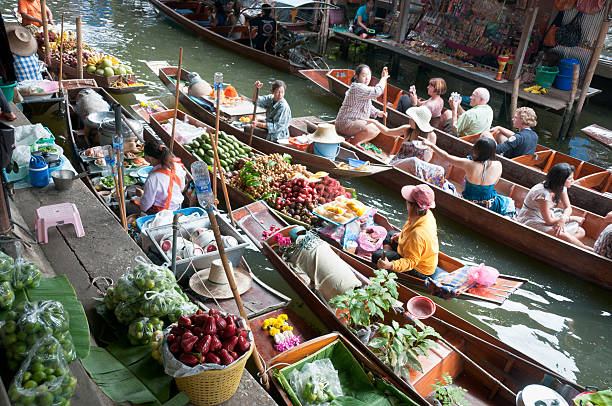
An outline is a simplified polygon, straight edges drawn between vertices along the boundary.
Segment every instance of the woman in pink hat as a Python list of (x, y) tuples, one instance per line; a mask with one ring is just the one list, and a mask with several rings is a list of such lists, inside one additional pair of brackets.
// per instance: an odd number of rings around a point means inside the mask
[(439, 251), (436, 220), (430, 209), (435, 208), (434, 192), (429, 186), (422, 184), (415, 186), (403, 186), (401, 193), (405, 200), (408, 213), (408, 219), (400, 232), (391, 229), (387, 234), (383, 248), (374, 252), (371, 257), (374, 265), (381, 269), (385, 269), (408, 274), (423, 279), (435, 276), (438, 260), (438, 251)]

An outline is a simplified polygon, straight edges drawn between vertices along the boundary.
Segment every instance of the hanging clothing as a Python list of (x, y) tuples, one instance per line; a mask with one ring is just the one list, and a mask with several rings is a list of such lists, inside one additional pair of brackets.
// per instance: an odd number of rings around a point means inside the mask
[[(466, 177), (465, 182), (465, 187), (462, 194), (464, 198), (499, 214), (509, 216), (513, 216), (516, 210), (513, 199), (509, 197), (498, 194), (495, 188), (495, 184), (489, 185), (478, 185), (470, 183)], [(481, 181), (484, 181), (489, 161), (485, 161)]]
[(185, 183), (185, 172), (181, 165), (174, 163), (174, 170), (169, 170), (157, 164), (150, 173), (144, 186), (144, 192), (140, 202), (141, 211), (147, 212), (148, 211), (157, 212), (165, 209), (174, 211), (180, 209), (184, 198), (182, 194)]

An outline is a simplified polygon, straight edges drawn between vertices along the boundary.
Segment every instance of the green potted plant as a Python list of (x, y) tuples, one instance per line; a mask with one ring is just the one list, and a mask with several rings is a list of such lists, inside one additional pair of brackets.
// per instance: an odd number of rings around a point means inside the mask
[(434, 405), (439, 406), (466, 406), (469, 404), (464, 395), (468, 391), (458, 385), (453, 385), (452, 378), (449, 374), (444, 374), (441, 380), (437, 380), (435, 384), (432, 384)]
[(372, 319), (375, 318), (380, 321), (384, 320), (384, 315), (383, 310), (387, 312), (394, 307), (401, 307), (402, 303), (398, 300), (397, 281), (397, 274), (380, 269), (375, 271), (375, 277), (370, 278), (371, 284), (360, 288), (356, 288), (349, 291), (330, 300), (330, 304), (335, 308), (344, 311), (340, 313), (340, 317), (348, 319), (348, 325), (358, 336), (365, 343), (369, 342), (370, 338), (376, 330), (376, 325), (372, 325)]
[(413, 325), (407, 324), (402, 326), (396, 321), (392, 321), (391, 326), (385, 325), (380, 325), (378, 332), (378, 336), (372, 339), (368, 345), (378, 357), (398, 375), (409, 381), (411, 368), (422, 373), (422, 367), (417, 357), (420, 355), (426, 356), (431, 348), (436, 346), (435, 341), (428, 337), (441, 338), (439, 334), (430, 326), (426, 326), (416, 318)]

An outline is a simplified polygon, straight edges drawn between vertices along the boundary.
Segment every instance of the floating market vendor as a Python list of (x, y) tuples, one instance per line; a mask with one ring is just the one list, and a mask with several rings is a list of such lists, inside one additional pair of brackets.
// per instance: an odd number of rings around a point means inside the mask
[(366, 4), (362, 5), (357, 11), (353, 23), (353, 33), (362, 37), (365, 38), (370, 35), (370, 29), (374, 27), (375, 19), (374, 10), (375, 0), (367, 0)]
[[(266, 109), (266, 118), (265, 122), (253, 121), (251, 125), (267, 130), (266, 140), (276, 142), (280, 139), (285, 139), (289, 137), (289, 123), (291, 119), (291, 110), (287, 102), (284, 97), (286, 88), (285, 83), (281, 80), (274, 80), (271, 85), (271, 94), (263, 96), (259, 96), (257, 100), (258, 106), (262, 107)], [(255, 85), (259, 90), (263, 85), (260, 81), (256, 81)]]
[(439, 250), (436, 220), (430, 209), (435, 208), (435, 198), (433, 190), (427, 185), (422, 184), (415, 186), (404, 186), (401, 191), (402, 196), (406, 201), (406, 206), (408, 213), (408, 219), (400, 232), (391, 229), (387, 234), (383, 247), (372, 254), (372, 263), (379, 268), (408, 274), (423, 279), (434, 276), (437, 267)]
[(37, 52), (38, 46), (36, 40), (32, 34), (28, 29), (17, 24), (6, 24), (6, 32), (11, 51), (13, 55), (15, 75), (18, 82), (29, 80), (43, 80), (41, 72), (42, 63), (38, 58)]
[(180, 209), (184, 198), (182, 192), (185, 185), (185, 171), (182, 166), (176, 163), (172, 154), (168, 148), (157, 140), (151, 140), (144, 143), (144, 157), (153, 167), (144, 185), (144, 190), (139, 189), (138, 193), (141, 197), (140, 202), (140, 210), (149, 214), (154, 214), (162, 210), (176, 210)]
[[(30, 25), (34, 25), (37, 27), (42, 27), (42, 22), (41, 5), (40, 0), (18, 0), (18, 11), (21, 15), (22, 19), (22, 26)], [(49, 24), (54, 25), (52, 14), (50, 9), (46, 7), (47, 20)]]

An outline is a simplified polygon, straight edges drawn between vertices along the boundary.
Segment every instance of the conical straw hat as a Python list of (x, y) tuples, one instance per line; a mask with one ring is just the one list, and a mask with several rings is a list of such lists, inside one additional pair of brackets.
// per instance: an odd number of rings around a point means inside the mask
[[(198, 294), (208, 298), (225, 299), (232, 298), (233, 294), (228, 280), (223, 267), (221, 259), (217, 259), (212, 262), (210, 267), (197, 272), (190, 279), (189, 284), (191, 289)], [(250, 289), (252, 283), (252, 279), (249, 273), (240, 268), (234, 269), (231, 263), (229, 263), (232, 272), (240, 295), (241, 295)]]

